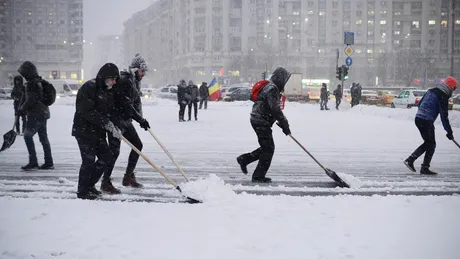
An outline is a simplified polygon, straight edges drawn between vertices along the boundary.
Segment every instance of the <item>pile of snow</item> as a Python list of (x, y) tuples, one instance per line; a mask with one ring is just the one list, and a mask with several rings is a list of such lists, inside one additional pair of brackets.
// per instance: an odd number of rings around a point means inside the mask
[(351, 187), (349, 188), (358, 189), (365, 184), (362, 181), (355, 177), (349, 174), (343, 173), (337, 173), (339, 172), (335, 173), (344, 181)]
[(223, 203), (228, 202), (234, 200), (237, 195), (232, 189), (230, 185), (225, 184), (223, 180), (214, 174), (211, 174), (205, 178), (201, 178), (195, 181), (191, 181), (184, 184), (180, 186), (184, 195), (204, 202), (219, 203)]
[[(347, 112), (358, 113), (364, 115), (368, 115), (372, 116), (389, 118), (394, 119), (400, 120), (413, 121), (417, 112), (417, 108), (407, 109), (403, 109), (399, 108), (393, 109), (387, 107), (383, 107), (363, 105), (359, 105), (347, 110)], [(460, 111), (451, 110), (449, 113), (449, 119), (452, 127), (456, 127), (460, 128)], [(440, 116), (435, 123), (441, 124)]]

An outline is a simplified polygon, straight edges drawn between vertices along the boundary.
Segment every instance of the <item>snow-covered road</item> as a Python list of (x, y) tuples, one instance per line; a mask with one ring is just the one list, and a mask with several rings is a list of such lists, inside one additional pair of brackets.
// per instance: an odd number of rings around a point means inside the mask
[[(460, 193), (460, 150), (447, 139), (441, 126), (437, 126), (437, 148), (431, 168), (441, 174), (435, 177), (428, 177), (409, 172), (401, 162), (422, 142), (419, 134), (413, 123), (415, 109), (407, 110), (360, 106), (352, 109), (320, 111), (318, 105), (309, 104), (287, 103), (285, 113), (289, 120), (293, 135), (302, 143), (327, 167), (339, 173), (347, 173), (358, 179), (353, 189), (337, 188), (325, 174), (296, 144), (275, 127), (274, 132), (276, 151), (268, 176), (273, 177), (274, 183), (268, 186), (250, 184), (250, 176), (242, 175), (235, 160), (236, 156), (257, 147), (257, 140), (249, 123), (250, 102), (220, 103), (210, 103), (208, 110), (199, 110), (199, 120), (185, 123), (177, 122), (177, 106), (174, 102), (165, 100), (144, 100), (144, 112), (157, 136), (169, 150), (191, 178), (195, 179), (215, 174), (232, 186), (235, 191), (259, 194), (283, 194), (300, 196), (309, 195), (327, 195), (345, 193), (366, 195), (379, 194), (412, 194), (416, 195)], [(80, 160), (79, 151), (75, 139), (70, 135), (74, 110), (74, 99), (61, 98), (51, 108), (52, 117), (48, 123), (48, 132), (52, 148), (56, 170), (49, 171), (22, 172), (19, 167), (27, 162), (27, 153), (23, 139), (19, 135), (14, 146), (0, 155), (0, 196), (27, 197), (49, 197), (74, 198)], [(121, 187), (123, 194), (109, 198), (114, 199), (135, 199), (159, 201), (169, 201), (180, 197), (165, 181), (161, 176), (140, 159), (137, 174), (140, 182), (144, 183), (146, 188), (142, 190), (133, 190)], [(139, 129), (145, 153), (150, 157), (179, 183), (184, 181), (178, 171), (149, 134)], [(2, 101), (0, 105), (1, 134), (8, 131), (13, 120), (13, 108), (10, 102)], [(122, 151), (114, 173), (114, 184), (120, 187), (130, 148), (122, 144)], [(460, 112), (452, 111), (452, 125), (460, 125)], [(43, 163), (41, 145), (35, 137), (39, 159)], [(420, 160), (415, 166), (420, 167)], [(250, 166), (251, 171), (255, 164)]]

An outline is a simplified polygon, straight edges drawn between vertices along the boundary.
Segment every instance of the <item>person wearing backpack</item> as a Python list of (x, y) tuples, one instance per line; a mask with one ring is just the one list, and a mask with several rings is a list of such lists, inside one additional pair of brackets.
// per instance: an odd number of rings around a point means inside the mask
[(291, 134), (288, 121), (281, 109), (280, 104), (281, 92), (283, 92), (285, 86), (291, 75), (284, 67), (278, 67), (273, 73), (270, 80), (263, 80), (256, 83), (251, 92), (251, 100), (254, 102), (250, 116), (250, 122), (257, 136), (260, 147), (250, 153), (243, 154), (237, 157), (237, 162), (240, 166), (243, 173), (248, 174), (247, 165), (258, 160), (258, 164), (252, 176), (252, 182), (263, 183), (267, 183), (271, 182), (271, 178), (265, 177), (270, 167), (275, 148), (272, 132), (272, 127), (276, 120), (286, 136)]
[[(24, 134), (24, 138), (29, 154), (29, 163), (21, 168), (24, 170), (41, 169), (54, 169), (54, 165), (52, 156), (51, 147), (48, 137), (47, 130), (47, 121), (50, 117), (50, 111), (48, 106), (54, 102), (56, 93), (52, 91), (54, 88), (50, 83), (40, 77), (38, 74), (36, 66), (31, 61), (26, 61), (19, 67), (18, 71), (27, 81), (25, 88), (25, 92), (24, 99), (18, 111), (19, 116), (20, 115), (26, 114), (26, 128)], [(43, 146), (45, 163), (39, 166), (38, 163), (33, 137), (38, 132), (40, 142)]]
[[(25, 87), (23, 81), (23, 77), (18, 75), (14, 77), (13, 81), (14, 85), (11, 95), (11, 97), (14, 101), (14, 108), (15, 116), (17, 117), (15, 126), (17, 134), (22, 134), (24, 133), (26, 124), (26, 118), (25, 114), (19, 115), (18, 111), (21, 104), (21, 100), (25, 100), (22, 98), (25, 94)], [(20, 121), (20, 117), (22, 120), (22, 133), (21, 132)]]

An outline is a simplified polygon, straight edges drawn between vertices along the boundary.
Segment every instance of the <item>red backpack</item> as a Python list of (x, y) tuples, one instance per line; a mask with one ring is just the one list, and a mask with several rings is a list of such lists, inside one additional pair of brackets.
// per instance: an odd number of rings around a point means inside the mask
[(269, 82), (268, 80), (261, 80), (254, 84), (251, 91), (251, 95), (250, 97), (253, 102), (257, 101), (259, 95), (262, 90)]

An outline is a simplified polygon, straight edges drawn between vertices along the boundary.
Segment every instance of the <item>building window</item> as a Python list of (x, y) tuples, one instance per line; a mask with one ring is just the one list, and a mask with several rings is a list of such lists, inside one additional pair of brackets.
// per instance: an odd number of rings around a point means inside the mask
[(381, 12), (380, 10), (380, 14), (383, 16), (384, 16), (388, 13), (387, 12), (386, 10), (382, 10)]
[(320, 11), (319, 14), (319, 16), (324, 16), (325, 14), (325, 12), (324, 11)]
[(394, 35), (400, 35), (400, 31), (394, 31)]
[(361, 25), (362, 24), (362, 20), (357, 20), (356, 23), (357, 25)]
[(386, 20), (381, 20), (380, 23), (382, 25), (386, 25)]
[(370, 25), (374, 25), (374, 21), (373, 20), (369, 20), (368, 23)]
[(386, 1), (381, 1), (380, 4), (382, 7), (388, 6), (387, 5)]
[(436, 23), (436, 21), (434, 20), (429, 20), (428, 24), (429, 22), (429, 25), (435, 25)]
[(447, 20), (442, 20), (441, 23), (441, 27), (446, 28), (447, 28)]
[(460, 20), (456, 20), (455, 24), (460, 25)]

